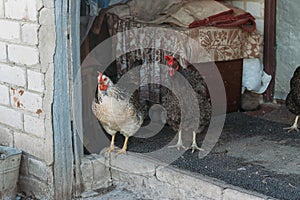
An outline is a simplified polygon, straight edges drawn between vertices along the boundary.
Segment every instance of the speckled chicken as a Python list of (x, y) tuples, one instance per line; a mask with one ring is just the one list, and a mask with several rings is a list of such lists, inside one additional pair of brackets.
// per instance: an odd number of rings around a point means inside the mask
[(289, 132), (294, 130), (299, 131), (298, 126), (298, 121), (300, 114), (300, 66), (298, 66), (294, 73), (294, 74), (290, 81), (290, 91), (286, 99), (286, 106), (290, 112), (296, 115), (293, 125), (290, 127), (286, 128), (288, 131)]
[(117, 155), (122, 153), (126, 153), (128, 141), (129, 137), (133, 136), (137, 132), (141, 126), (143, 122), (144, 118), (144, 114), (138, 103), (138, 96), (136, 93), (132, 94), (128, 94), (125, 90), (114, 85), (110, 78), (106, 76), (99, 72), (98, 79), (98, 84), (96, 92), (94, 101), (92, 103), (92, 110), (94, 114), (99, 121), (106, 132), (112, 136), (110, 147), (107, 150), (108, 155), (115, 149), (114, 142), (116, 133), (119, 132), (126, 137), (122, 149), (117, 152)]
[[(183, 145), (182, 138), (182, 131), (186, 132), (191, 131), (193, 134), (193, 140), (190, 148), (193, 152), (196, 150), (204, 150), (199, 148), (196, 141), (196, 134), (202, 132), (209, 124), (211, 116), (211, 104), (207, 87), (204, 80), (200, 74), (196, 71), (189, 69), (183, 69), (176, 60), (176, 59), (170, 56), (165, 56), (165, 58), (168, 62), (169, 72), (169, 77), (172, 87), (168, 89), (165, 87), (161, 89), (162, 97), (162, 106), (166, 109), (167, 113), (167, 117), (166, 122), (176, 131), (178, 131), (178, 141), (176, 145), (169, 147), (175, 147), (179, 150), (181, 148), (186, 149)], [(195, 95), (194, 99), (195, 98), (199, 107), (199, 112), (194, 112), (194, 111), (191, 105), (189, 105), (193, 95)], [(193, 125), (196, 121), (199, 125), (197, 129), (195, 130)], [(187, 89), (191, 87), (192, 92)], [(196, 116), (190, 113), (196, 113)]]

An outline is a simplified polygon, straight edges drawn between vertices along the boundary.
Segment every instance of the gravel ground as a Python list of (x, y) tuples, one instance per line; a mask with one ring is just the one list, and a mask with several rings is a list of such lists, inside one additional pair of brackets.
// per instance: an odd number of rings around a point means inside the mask
[[(287, 124), (271, 121), (247, 115), (243, 113), (233, 113), (227, 115), (225, 125), (221, 136), (215, 148), (205, 157), (200, 160), (197, 153), (192, 154), (190, 150), (185, 152), (176, 160), (170, 164), (176, 167), (205, 175), (222, 180), (227, 183), (249, 190), (258, 192), (265, 195), (280, 199), (297, 200), (300, 196), (300, 156), (298, 155), (300, 151), (300, 134), (296, 132), (288, 133), (282, 129), (290, 125)], [(161, 149), (167, 145), (174, 139), (176, 133), (166, 126), (159, 133), (149, 138), (130, 138), (128, 146), (128, 151), (143, 153), (155, 151)], [(118, 135), (116, 144), (121, 148), (123, 141), (123, 137)], [(198, 143), (201, 144), (204, 134), (197, 136)], [(173, 154), (169, 152), (166, 156), (172, 156)]]

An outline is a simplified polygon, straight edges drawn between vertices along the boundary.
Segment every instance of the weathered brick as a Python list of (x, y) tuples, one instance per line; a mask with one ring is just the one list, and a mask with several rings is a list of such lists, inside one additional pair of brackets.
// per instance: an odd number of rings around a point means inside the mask
[(9, 91), (8, 87), (4, 85), (0, 85), (0, 104), (4, 105), (8, 105), (10, 104), (9, 97)]
[(25, 132), (32, 134), (33, 134), (38, 137), (43, 138), (45, 137), (45, 130), (44, 119), (37, 117), (30, 116), (25, 114), (24, 117), (24, 128)]
[(24, 46), (18, 45), (8, 45), (8, 58), (11, 62), (19, 64), (31, 66), (29, 65), (35, 65), (39, 63), (39, 53), (37, 48)]
[(41, 73), (30, 70), (28, 70), (27, 73), (28, 85), (28, 89), (31, 90), (39, 92), (43, 92), (44, 90), (44, 75)]
[(11, 101), (14, 107), (17, 108), (21, 108), (31, 112), (33, 112), (35, 113), (42, 109), (42, 105), (43, 101), (41, 96), (37, 94), (30, 92), (22, 90), (24, 89), (20, 89), (14, 90), (16, 89), (11, 89), (10, 93), (11, 95)]
[(0, 145), (12, 146), (13, 144), (13, 136), (9, 129), (8, 128), (0, 127)]
[(36, 177), (44, 182), (46, 182), (48, 180), (48, 176), (49, 172), (47, 165), (43, 162), (32, 158), (29, 158), (28, 161), (28, 168), (29, 174), (30, 174)]
[(16, 67), (12, 67), (7, 65), (1, 64), (0, 65), (0, 81), (3, 82), (12, 84), (24, 87), (26, 85), (26, 81), (25, 70), (21, 69), (23, 68)]
[(22, 149), (23, 151), (36, 157), (43, 160), (50, 155), (46, 155), (52, 153), (48, 151), (46, 146), (49, 144), (45, 144), (45, 140), (28, 134), (17, 132), (14, 133), (15, 140), (15, 144), (16, 148)]
[[(20, 41), (20, 24), (18, 22), (8, 21), (1, 19), (0, 22), (0, 30), (1, 28), (0, 35), (0, 39), (16, 41)], [(3, 31), (4, 30), (6, 31)]]
[(1, 106), (0, 107), (0, 123), (6, 124), (16, 129), (23, 129), (23, 119), (22, 114), (18, 112), (13, 109), (8, 108)]
[(30, 24), (26, 23), (21, 25), (21, 29), (22, 41), (23, 43), (35, 45), (38, 44), (38, 25), (34, 24)]
[(6, 48), (6, 44), (5, 43), (1, 43), (0, 41), (0, 61), (6, 61), (7, 57)]
[(41, 1), (39, 0), (38, 1), (34, 0), (19, 1), (15, 0), (6, 0), (4, 4), (5, 4), (5, 15), (6, 17), (11, 19), (26, 20), (36, 21), (37, 19), (38, 12), (37, 11), (42, 5), (41, 6)]

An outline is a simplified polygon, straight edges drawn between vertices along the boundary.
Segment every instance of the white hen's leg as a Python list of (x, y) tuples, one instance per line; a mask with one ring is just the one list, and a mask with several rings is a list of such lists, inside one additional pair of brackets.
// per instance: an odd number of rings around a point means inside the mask
[(115, 134), (113, 134), (111, 139), (111, 143), (109, 147), (103, 152), (106, 152), (108, 154), (108, 158), (110, 158), (110, 154), (115, 148), (114, 144), (115, 138)]
[(126, 154), (127, 146), (129, 137), (127, 136), (125, 136), (125, 139), (122, 149), (117, 152), (116, 157), (120, 154)]
[(294, 131), (294, 130), (298, 132), (299, 131), (298, 127), (298, 123), (299, 115), (297, 115), (294, 121), (294, 124), (290, 127), (285, 128), (283, 129), (288, 130), (288, 132)]
[(179, 151), (181, 147), (182, 148), (185, 150), (186, 149), (183, 145), (182, 138), (182, 132), (183, 131), (179, 130), (178, 135), (178, 141), (176, 145), (168, 146), (168, 148), (177, 148)]
[(196, 133), (197, 132), (193, 131), (193, 138), (192, 145), (188, 148), (191, 149), (192, 149), (192, 153), (194, 153), (195, 149), (196, 150), (204, 151), (205, 150), (199, 147), (198, 146), (196, 140)]

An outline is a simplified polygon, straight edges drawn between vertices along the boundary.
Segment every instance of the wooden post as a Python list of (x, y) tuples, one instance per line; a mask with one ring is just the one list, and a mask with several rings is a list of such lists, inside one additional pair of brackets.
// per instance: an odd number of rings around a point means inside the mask
[(68, 25), (68, 0), (55, 0), (55, 18), (56, 40), (56, 46), (54, 58), (54, 92), (52, 112), (53, 112), (53, 121), (54, 143), (54, 191), (55, 193), (54, 200), (72, 199), (73, 168), (72, 132), (71, 129), (70, 102), (69, 73), (69, 56)]
[(274, 97), (275, 82), (276, 68), (276, 0), (265, 0), (265, 10), (264, 31), (264, 57), (263, 61), (264, 65), (264, 69), (268, 74), (272, 76), (272, 79), (268, 88), (264, 96), (265, 101), (268, 102), (272, 102)]

